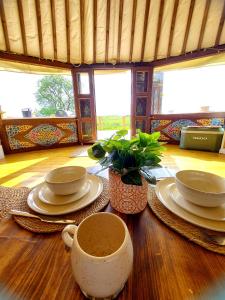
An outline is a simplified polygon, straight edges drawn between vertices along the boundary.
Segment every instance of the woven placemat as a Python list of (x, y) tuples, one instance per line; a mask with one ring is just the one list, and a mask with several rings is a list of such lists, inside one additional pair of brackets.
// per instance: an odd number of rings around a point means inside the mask
[(148, 203), (150, 207), (155, 214), (161, 221), (180, 234), (185, 237), (189, 240), (211, 251), (221, 254), (225, 255), (225, 246), (217, 245), (205, 239), (205, 234), (212, 235), (214, 234), (218, 236), (225, 236), (225, 233), (222, 233), (215, 231), (201, 228), (188, 222), (177, 216), (168, 210), (160, 201), (157, 197), (155, 193), (154, 189), (150, 189), (149, 194), (150, 192), (148, 199)]
[[(10, 209), (16, 209), (29, 212), (34, 213), (27, 205), (27, 199), (30, 189), (24, 187), (20, 188), (12, 188), (0, 187), (0, 217), (5, 218), (9, 217), (9, 213), (8, 213)], [(108, 180), (104, 178), (101, 178), (103, 182), (103, 190), (100, 196), (91, 204), (85, 208), (78, 211), (60, 216), (57, 216), (57, 218), (66, 219), (73, 219), (75, 224), (79, 224), (83, 219), (90, 215), (103, 209), (107, 205), (109, 201), (108, 184)], [(17, 216), (13, 216), (16, 222), (24, 228), (29, 230), (33, 232), (42, 233), (48, 233), (53, 232), (62, 231), (66, 225), (62, 224), (54, 224), (41, 222), (40, 220), (32, 218)]]

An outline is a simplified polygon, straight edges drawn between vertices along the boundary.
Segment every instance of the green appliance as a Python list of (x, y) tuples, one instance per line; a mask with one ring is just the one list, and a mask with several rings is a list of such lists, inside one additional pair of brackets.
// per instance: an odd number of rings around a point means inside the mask
[(202, 150), (215, 152), (219, 152), (219, 148), (220, 149), (223, 136), (224, 130), (221, 126), (188, 126), (186, 127), (182, 127), (181, 131), (180, 148), (187, 149)]

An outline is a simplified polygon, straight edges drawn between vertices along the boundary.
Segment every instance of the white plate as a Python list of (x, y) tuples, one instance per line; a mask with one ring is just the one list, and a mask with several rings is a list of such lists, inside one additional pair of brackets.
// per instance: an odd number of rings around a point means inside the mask
[(213, 230), (223, 232), (225, 232), (225, 222), (221, 221), (219, 221), (209, 220), (192, 214), (188, 212), (176, 204), (173, 200), (170, 195), (170, 189), (172, 184), (174, 184), (175, 180), (174, 178), (168, 178), (158, 182), (155, 189), (156, 194), (162, 204), (169, 210), (176, 215), (185, 220), (195, 225), (197, 225), (201, 227)]
[(40, 200), (38, 196), (41, 185), (39, 185), (30, 192), (28, 196), (27, 202), (29, 207), (36, 212), (46, 215), (60, 215), (69, 213), (80, 210), (81, 209), (91, 204), (101, 193), (103, 189), (103, 183), (100, 177), (93, 175), (89, 175), (88, 178), (90, 181), (90, 190), (83, 198), (78, 201), (76, 201), (66, 205), (59, 205), (61, 206), (52, 205), (44, 203)]
[(199, 206), (194, 204), (189, 201), (185, 200), (185, 198), (181, 195), (177, 189), (175, 184), (172, 184), (170, 188), (170, 194), (171, 198), (175, 201), (175, 203), (187, 211), (197, 216), (208, 219), (218, 221), (225, 221), (225, 207), (224, 205), (219, 207), (205, 207)]
[(40, 200), (45, 203), (53, 205), (61, 205), (68, 204), (72, 202), (76, 201), (80, 199), (89, 192), (91, 183), (90, 185), (90, 183), (88, 179), (82, 187), (81, 190), (73, 194), (69, 195), (55, 195), (48, 187), (45, 182), (42, 183), (40, 187), (38, 195)]

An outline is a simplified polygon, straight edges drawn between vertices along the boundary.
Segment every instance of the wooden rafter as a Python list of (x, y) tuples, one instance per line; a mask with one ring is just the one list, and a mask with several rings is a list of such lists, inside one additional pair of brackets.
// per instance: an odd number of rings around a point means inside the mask
[(51, 4), (51, 13), (52, 25), (53, 41), (54, 55), (54, 59), (57, 60), (57, 43), (56, 32), (56, 28), (55, 11), (55, 0), (50, 0)]
[(170, 33), (169, 38), (168, 49), (167, 53), (167, 57), (170, 57), (171, 53), (171, 49), (173, 40), (174, 30), (176, 22), (177, 11), (179, 3), (179, 0), (175, 0), (174, 5), (172, 18), (171, 23)]
[(81, 64), (84, 63), (84, 1), (82, 0), (80, 0), (80, 39), (81, 55), (81, 62), (80, 62)]
[(142, 42), (141, 55), (141, 61), (143, 61), (144, 57), (145, 46), (146, 42), (147, 26), (148, 26), (149, 12), (150, 4), (151, 0), (146, 0), (145, 13), (144, 21), (143, 34)]
[(185, 34), (182, 48), (182, 53), (183, 55), (186, 51), (186, 48), (189, 32), (192, 19), (194, 7), (195, 5), (195, 0), (191, 0), (191, 3), (189, 9), (188, 18), (186, 26)]
[(117, 52), (117, 62), (120, 62), (120, 58), (121, 44), (122, 29), (123, 13), (124, 0), (120, 0), (119, 13), (119, 20), (118, 35)]
[(94, 1), (93, 4), (93, 63), (96, 63), (96, 49), (97, 33), (97, 0), (92, 0)]
[(161, 32), (161, 28), (163, 15), (164, 5), (164, 0), (161, 0), (160, 4), (159, 15), (158, 20), (157, 33), (156, 40), (155, 49), (154, 60), (156, 60), (158, 55), (158, 50), (160, 38)]
[(27, 55), (27, 50), (26, 35), (25, 28), (24, 17), (22, 4), (21, 0), (17, 0), (17, 3), (19, 15), (20, 24), (22, 40), (23, 45), (23, 49), (24, 55)]
[(136, 12), (137, 4), (137, 0), (133, 0), (133, 9), (132, 20), (131, 35), (130, 50), (129, 60), (130, 62), (132, 61), (133, 51), (134, 35), (135, 28), (136, 18)]
[(6, 21), (4, 8), (3, 1), (4, 0), (0, 0), (0, 15), (2, 23), (4, 37), (5, 41), (6, 49), (8, 51), (10, 51), (10, 46), (8, 32), (7, 25)]
[(40, 0), (35, 0), (35, 5), (37, 21), (38, 34), (39, 44), (40, 58), (43, 58), (43, 45), (42, 32), (41, 17)]
[(105, 63), (108, 63), (108, 56), (109, 40), (109, 34), (110, 18), (110, 5), (111, 0), (107, 0), (107, 4), (106, 19), (106, 36), (105, 51)]
[(224, 4), (221, 16), (220, 21), (218, 28), (218, 29), (215, 42), (215, 46), (218, 46), (220, 41), (221, 35), (225, 20), (225, 2), (224, 0)]
[(201, 29), (199, 37), (198, 45), (197, 49), (200, 50), (202, 47), (202, 42), (204, 35), (206, 24), (208, 16), (209, 8), (210, 8), (211, 0), (207, 0), (206, 3), (203, 17), (202, 22)]
[(70, 63), (70, 13), (69, 0), (65, 0), (65, 9), (66, 25), (66, 30), (67, 46), (67, 62)]

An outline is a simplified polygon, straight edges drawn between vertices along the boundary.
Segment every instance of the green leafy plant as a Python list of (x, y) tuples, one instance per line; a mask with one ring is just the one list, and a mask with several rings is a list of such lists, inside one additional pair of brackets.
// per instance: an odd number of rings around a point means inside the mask
[(150, 176), (146, 170), (148, 167), (159, 166), (161, 159), (162, 151), (166, 150), (158, 140), (160, 136), (159, 132), (149, 134), (138, 131), (137, 135), (129, 140), (125, 138), (128, 132), (127, 130), (119, 130), (108, 139), (98, 141), (88, 149), (88, 153), (89, 157), (98, 161), (104, 169), (110, 168), (121, 175), (121, 179), (125, 184), (142, 185), (141, 175), (150, 183), (154, 183), (155, 179)]

